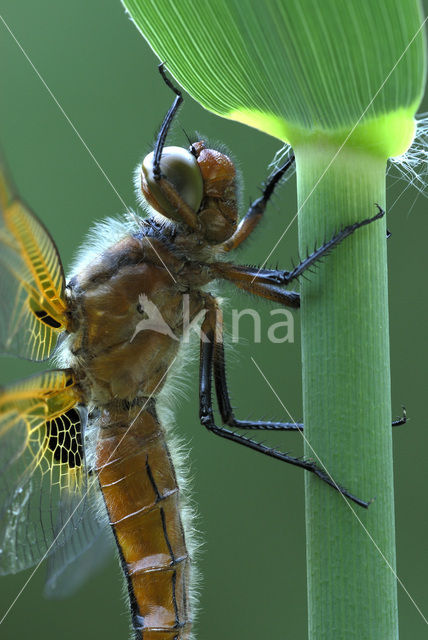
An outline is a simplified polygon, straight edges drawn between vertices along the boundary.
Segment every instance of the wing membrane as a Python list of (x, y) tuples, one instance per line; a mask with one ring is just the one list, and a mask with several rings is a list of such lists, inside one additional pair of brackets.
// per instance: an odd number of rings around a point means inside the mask
[(5, 388), (0, 395), (0, 573), (16, 572), (33, 565), (69, 539), (79, 526), (89, 501), (83, 444), (85, 413), (79, 406), (80, 394), (72, 370), (53, 370)]
[(53, 352), (59, 334), (67, 328), (67, 305), (64, 294), (65, 280), (62, 265), (55, 244), (46, 229), (19, 197), (8, 174), (4, 161), (0, 157), (0, 301), (0, 351), (38, 361), (46, 359)]
[(99, 502), (91, 505), (91, 510), (64, 546), (57, 546), (54, 553), (49, 556), (45, 596), (56, 599), (67, 597), (76, 591), (90, 575), (98, 571), (114, 554), (114, 538), (108, 520), (105, 505)]

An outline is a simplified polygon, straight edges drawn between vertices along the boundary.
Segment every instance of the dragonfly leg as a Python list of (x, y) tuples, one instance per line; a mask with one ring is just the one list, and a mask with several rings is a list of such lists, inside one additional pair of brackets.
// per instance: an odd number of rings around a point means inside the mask
[(174, 211), (176, 216), (185, 224), (194, 230), (200, 227), (196, 213), (186, 202), (181, 196), (174, 185), (168, 180), (161, 170), (161, 160), (167, 136), (172, 122), (183, 100), (182, 94), (180, 90), (172, 84), (166, 74), (163, 62), (158, 68), (165, 83), (175, 94), (175, 98), (164, 119), (159, 132), (153, 154), (152, 178), (142, 176), (142, 187), (143, 193), (147, 198), (152, 197), (156, 203), (156, 196), (151, 191), (155, 185), (149, 183), (154, 179), (156, 185), (156, 189), (166, 200)]
[[(214, 381), (218, 406), (223, 423), (229, 426), (238, 429), (249, 429), (261, 431), (303, 431), (303, 422), (279, 422), (271, 420), (238, 420), (234, 415), (227, 383), (225, 357), (223, 340), (215, 341), (213, 359), (214, 371)], [(403, 406), (403, 415), (392, 422), (392, 427), (398, 427), (407, 423), (407, 413)], [(216, 335), (219, 335), (219, 324), (220, 320), (217, 317)]]
[(290, 272), (283, 272), (280, 276), (281, 284), (288, 284), (299, 277), (301, 275), (314, 264), (329, 253), (332, 249), (340, 244), (344, 239), (352, 234), (358, 229), (374, 222), (380, 219), (385, 215), (385, 211), (377, 204), (378, 213), (373, 216), (347, 226), (342, 229), (337, 233), (327, 242), (322, 245), (311, 254)]
[[(222, 338), (223, 334), (221, 314), (217, 310), (217, 316), (215, 334), (215, 339), (213, 353), (213, 366), (216, 395), (219, 410), (223, 423), (231, 427), (250, 430), (291, 431), (303, 431), (304, 427), (303, 423), (258, 420), (254, 421), (237, 419), (234, 414), (230, 398), (227, 382), (224, 343)], [(406, 424), (407, 420), (407, 413), (403, 405), (403, 412), (401, 417), (396, 419), (392, 423), (393, 427)]]
[(216, 335), (216, 327), (218, 311), (215, 301), (211, 298), (211, 303), (207, 304), (207, 313), (201, 327), (202, 331), (200, 358), (200, 418), (201, 424), (214, 434), (269, 456), (299, 467), (313, 473), (334, 489), (357, 504), (363, 507), (368, 507), (368, 503), (358, 498), (336, 483), (327, 473), (312, 461), (305, 459), (293, 457), (274, 448), (237, 433), (228, 428), (215, 425), (211, 392), (214, 354)]
[(280, 288), (289, 284), (300, 277), (307, 270), (322, 258), (329, 254), (331, 250), (359, 228), (367, 225), (383, 217), (386, 212), (378, 204), (378, 213), (374, 216), (347, 226), (334, 235), (330, 240), (322, 245), (290, 271), (265, 269), (229, 263), (213, 263), (211, 267), (214, 277), (226, 279), (232, 282), (237, 286), (249, 292), (287, 305), (296, 307), (300, 306), (300, 298), (298, 293), (284, 291), (285, 296), (281, 299), (278, 293)]
[(219, 410), (223, 423), (231, 427), (242, 429), (253, 430), (288, 431), (303, 431), (303, 423), (271, 421), (260, 420), (254, 421), (235, 419), (227, 384), (224, 346), (222, 338), (222, 323), (221, 318), (217, 312), (217, 318), (214, 347), (213, 350), (213, 365), (214, 379), (217, 401)]
[[(303, 423), (258, 420), (256, 421), (242, 420), (235, 418), (230, 398), (227, 382), (225, 359), (225, 354), (223, 341), (216, 341), (214, 347), (213, 359), (214, 377), (217, 401), (220, 413), (223, 423), (229, 426), (242, 429), (253, 430), (288, 431), (303, 431), (304, 427)], [(392, 423), (393, 427), (406, 424), (407, 420), (407, 416), (405, 408), (403, 406), (403, 412), (401, 417), (396, 419)], [(217, 321), (216, 334), (219, 334), (219, 318)]]
[[(235, 418), (230, 398), (227, 382), (224, 344), (222, 339), (216, 340), (221, 333), (221, 319), (217, 316), (216, 337), (213, 353), (213, 362), (214, 378), (218, 407), (223, 423), (231, 427), (242, 429), (253, 430), (288, 431), (303, 431), (304, 427), (304, 423), (290, 422), (285, 422), (258, 420), (256, 421), (242, 420)], [(396, 419), (392, 423), (392, 427), (400, 426), (406, 424), (407, 420), (407, 413), (403, 405), (403, 412), (401, 417)]]
[[(223, 243), (222, 250), (229, 251), (234, 249), (239, 246), (247, 239), (257, 226), (265, 212), (267, 204), (273, 193), (277, 185), (286, 172), (293, 165), (295, 158), (293, 153), (286, 161), (270, 178), (267, 182), (263, 190), (262, 195), (251, 204), (247, 212), (241, 221), (233, 236)], [(387, 239), (391, 236), (391, 232), (387, 230), (386, 235)], [(347, 227), (342, 231), (346, 231)]]
[(250, 206), (246, 214), (241, 221), (236, 231), (221, 247), (226, 251), (233, 250), (249, 237), (256, 227), (264, 214), (267, 204), (279, 182), (286, 172), (293, 164), (295, 160), (293, 153), (280, 168), (274, 172), (265, 185), (263, 189), (262, 196), (255, 200)]
[(158, 180), (161, 178), (160, 163), (162, 152), (165, 144), (166, 138), (172, 122), (178, 110), (180, 105), (183, 101), (182, 93), (178, 88), (174, 86), (166, 75), (164, 63), (161, 63), (158, 67), (160, 73), (166, 85), (174, 92), (176, 96), (172, 105), (168, 111), (164, 119), (157, 139), (156, 144), (153, 162), (153, 176)]
[(358, 229), (374, 222), (380, 219), (385, 215), (385, 211), (377, 204), (378, 211), (377, 214), (373, 216), (347, 226), (342, 229), (337, 233), (328, 241), (324, 243), (298, 265), (290, 271), (271, 271), (272, 283), (274, 280), (278, 284), (287, 285), (294, 280), (299, 278), (303, 273), (322, 258), (329, 254), (331, 250), (340, 244), (344, 239), (352, 234)]
[(274, 281), (274, 277), (278, 280), (276, 274), (284, 272), (267, 270), (258, 270), (257, 267), (253, 267), (242, 265), (237, 265), (227, 262), (217, 262), (209, 265), (213, 279), (221, 279), (229, 281), (239, 288), (249, 293), (291, 308), (300, 308), (300, 295), (298, 292), (285, 290)]

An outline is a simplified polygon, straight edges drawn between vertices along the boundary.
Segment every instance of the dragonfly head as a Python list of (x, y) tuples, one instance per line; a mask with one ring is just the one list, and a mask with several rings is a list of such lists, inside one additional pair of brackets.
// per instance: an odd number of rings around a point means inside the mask
[[(189, 150), (179, 147), (164, 147), (160, 162), (161, 176), (165, 178), (184, 202), (196, 216), (199, 230), (209, 244), (218, 244), (223, 242), (233, 234), (237, 225), (238, 212), (236, 190), (236, 170), (229, 157), (214, 149), (207, 149), (201, 140), (192, 144)], [(175, 205), (167, 196), (153, 173), (153, 163), (154, 151), (145, 157), (141, 169), (141, 191), (148, 203), (158, 212), (176, 223), (185, 221), (185, 212), (180, 212), (180, 207)]]

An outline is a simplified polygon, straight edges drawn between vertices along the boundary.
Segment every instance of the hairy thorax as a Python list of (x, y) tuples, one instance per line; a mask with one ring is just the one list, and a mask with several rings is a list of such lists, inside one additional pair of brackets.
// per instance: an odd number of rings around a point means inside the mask
[(199, 288), (210, 279), (206, 268), (199, 263), (185, 259), (182, 252), (186, 244), (185, 239), (175, 245), (142, 234), (124, 238), (93, 261), (71, 280), (67, 287), (72, 313), (73, 336), (69, 346), (72, 363), (88, 401), (100, 407), (116, 400), (132, 401), (138, 396), (156, 395), (162, 388), (166, 375), (177, 353), (186, 325), (194, 320), (204, 307), (204, 295)]

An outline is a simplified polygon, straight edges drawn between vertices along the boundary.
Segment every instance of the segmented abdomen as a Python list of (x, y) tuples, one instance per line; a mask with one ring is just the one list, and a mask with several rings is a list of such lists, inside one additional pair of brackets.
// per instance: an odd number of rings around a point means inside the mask
[(102, 415), (96, 454), (96, 467), (100, 485), (118, 547), (124, 572), (127, 580), (135, 638), (146, 640), (186, 640), (190, 635), (191, 624), (188, 600), (188, 583), (190, 566), (179, 509), (179, 496), (176, 478), (163, 430), (156, 417), (147, 411), (143, 411), (138, 415), (139, 407), (128, 411), (120, 410), (105, 411)]

